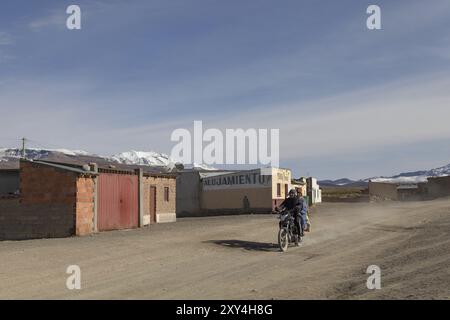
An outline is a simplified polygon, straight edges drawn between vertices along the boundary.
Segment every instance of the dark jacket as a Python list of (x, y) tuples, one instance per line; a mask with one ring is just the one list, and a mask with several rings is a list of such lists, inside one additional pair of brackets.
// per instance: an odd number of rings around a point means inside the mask
[(280, 206), (286, 208), (287, 210), (291, 210), (295, 208), (299, 208), (300, 204), (300, 200), (297, 196), (295, 197), (289, 197), (284, 200), (281, 204)]
[(283, 207), (289, 210), (291, 210), (296, 209), (294, 213), (299, 213), (302, 215), (306, 215), (308, 211), (308, 206), (304, 198), (295, 197), (293, 198), (288, 197), (290, 198), (286, 198), (281, 204), (280, 207)]

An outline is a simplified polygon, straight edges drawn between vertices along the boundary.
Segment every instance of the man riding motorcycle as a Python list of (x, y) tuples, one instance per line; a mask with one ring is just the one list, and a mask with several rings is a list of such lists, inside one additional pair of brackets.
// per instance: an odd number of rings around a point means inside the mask
[(303, 236), (303, 231), (306, 225), (307, 221), (306, 219), (307, 209), (303, 198), (299, 198), (295, 189), (291, 189), (289, 192), (288, 197), (281, 203), (280, 208), (284, 208), (290, 211), (293, 215), (295, 220), (296, 229), (300, 232), (299, 236)]

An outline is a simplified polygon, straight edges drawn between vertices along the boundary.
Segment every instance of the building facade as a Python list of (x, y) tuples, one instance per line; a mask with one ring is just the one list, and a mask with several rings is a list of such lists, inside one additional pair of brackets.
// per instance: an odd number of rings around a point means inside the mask
[(421, 182), (416, 184), (404, 183), (375, 182), (369, 181), (369, 196), (371, 201), (387, 200), (410, 201), (430, 200), (450, 196), (450, 176), (445, 176), (441, 177), (428, 177), (426, 182)]
[[(307, 196), (307, 179), (293, 180), (291, 170), (282, 168), (264, 168), (260, 169), (231, 171), (208, 171), (186, 170), (180, 171), (177, 180), (177, 216), (196, 216), (230, 214), (261, 213), (269, 213), (283, 202), (288, 195), (289, 190), (294, 188), (305, 197)], [(314, 203), (321, 202), (321, 191), (315, 179), (313, 179)]]
[(249, 213), (251, 211), (255, 211), (259, 212), (264, 211), (271, 207), (272, 191), (272, 183), (271, 176), (265, 176), (260, 174), (260, 170), (241, 171), (203, 177), (201, 181), (202, 191), (200, 199), (200, 205), (202, 213), (211, 214)]
[(142, 168), (131, 170), (108, 168), (99, 168), (94, 164), (82, 166), (60, 164), (41, 161), (32, 161), (20, 160), (20, 202), (0, 203), (0, 240), (9, 240), (62, 237), (87, 235), (95, 232), (143, 227), (154, 223), (171, 222), (176, 221), (176, 176), (171, 174), (145, 173)]
[(428, 197), (431, 198), (449, 197), (450, 195), (450, 176), (444, 176), (442, 177), (432, 177), (428, 178), (428, 181), (426, 185), (427, 193)]
[(317, 204), (322, 202), (322, 191), (319, 186), (316, 178), (310, 177), (306, 179), (307, 181), (307, 195), (309, 199), (309, 205), (312, 205)]

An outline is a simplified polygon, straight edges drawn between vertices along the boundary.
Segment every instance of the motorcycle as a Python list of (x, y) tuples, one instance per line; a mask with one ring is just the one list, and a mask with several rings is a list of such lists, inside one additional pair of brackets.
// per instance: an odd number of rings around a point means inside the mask
[(283, 209), (280, 211), (276, 210), (279, 215), (279, 221), (278, 244), (282, 252), (286, 252), (288, 249), (290, 243), (294, 243), (297, 247), (301, 241), (303, 237), (303, 233), (299, 233), (299, 231), (295, 223), (295, 219), (293, 215), (290, 211), (291, 210)]

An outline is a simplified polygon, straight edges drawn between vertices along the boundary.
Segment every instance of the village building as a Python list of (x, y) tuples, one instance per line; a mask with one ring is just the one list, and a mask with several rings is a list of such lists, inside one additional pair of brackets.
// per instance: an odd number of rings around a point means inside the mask
[(297, 194), (300, 196), (308, 198), (307, 197), (307, 183), (305, 178), (301, 178), (299, 179), (293, 179), (291, 182), (291, 187), (296, 190)]
[(122, 165), (118, 168), (107, 167), (94, 164), (86, 165), (64, 164), (45, 161), (36, 161), (20, 160), (20, 198), (0, 201), (0, 240), (10, 240), (40, 238), (65, 237), (76, 235), (86, 235), (95, 232), (143, 227), (154, 223), (171, 222), (176, 221), (176, 175), (171, 174), (145, 171), (145, 168), (137, 168), (130, 166)]
[(321, 190), (316, 178), (310, 177), (306, 178), (307, 184), (307, 195), (309, 199), (309, 205), (311, 206), (322, 202), (322, 190)]
[(269, 213), (283, 202), (291, 188), (296, 188), (306, 196), (306, 180), (293, 180), (290, 169), (274, 168), (264, 168), (262, 169), (227, 171), (202, 171), (188, 170), (179, 173), (177, 180), (177, 216), (194, 216), (228, 214), (257, 213)]
[(426, 182), (412, 183), (403, 183), (385, 182), (369, 181), (369, 197), (371, 201), (389, 200), (400, 201), (411, 201), (430, 200), (450, 196), (450, 176), (445, 176), (441, 177), (428, 177)]
[(428, 181), (426, 185), (426, 191), (429, 198), (433, 198), (448, 197), (450, 196), (450, 176), (444, 176), (442, 177), (431, 177), (427, 179)]

